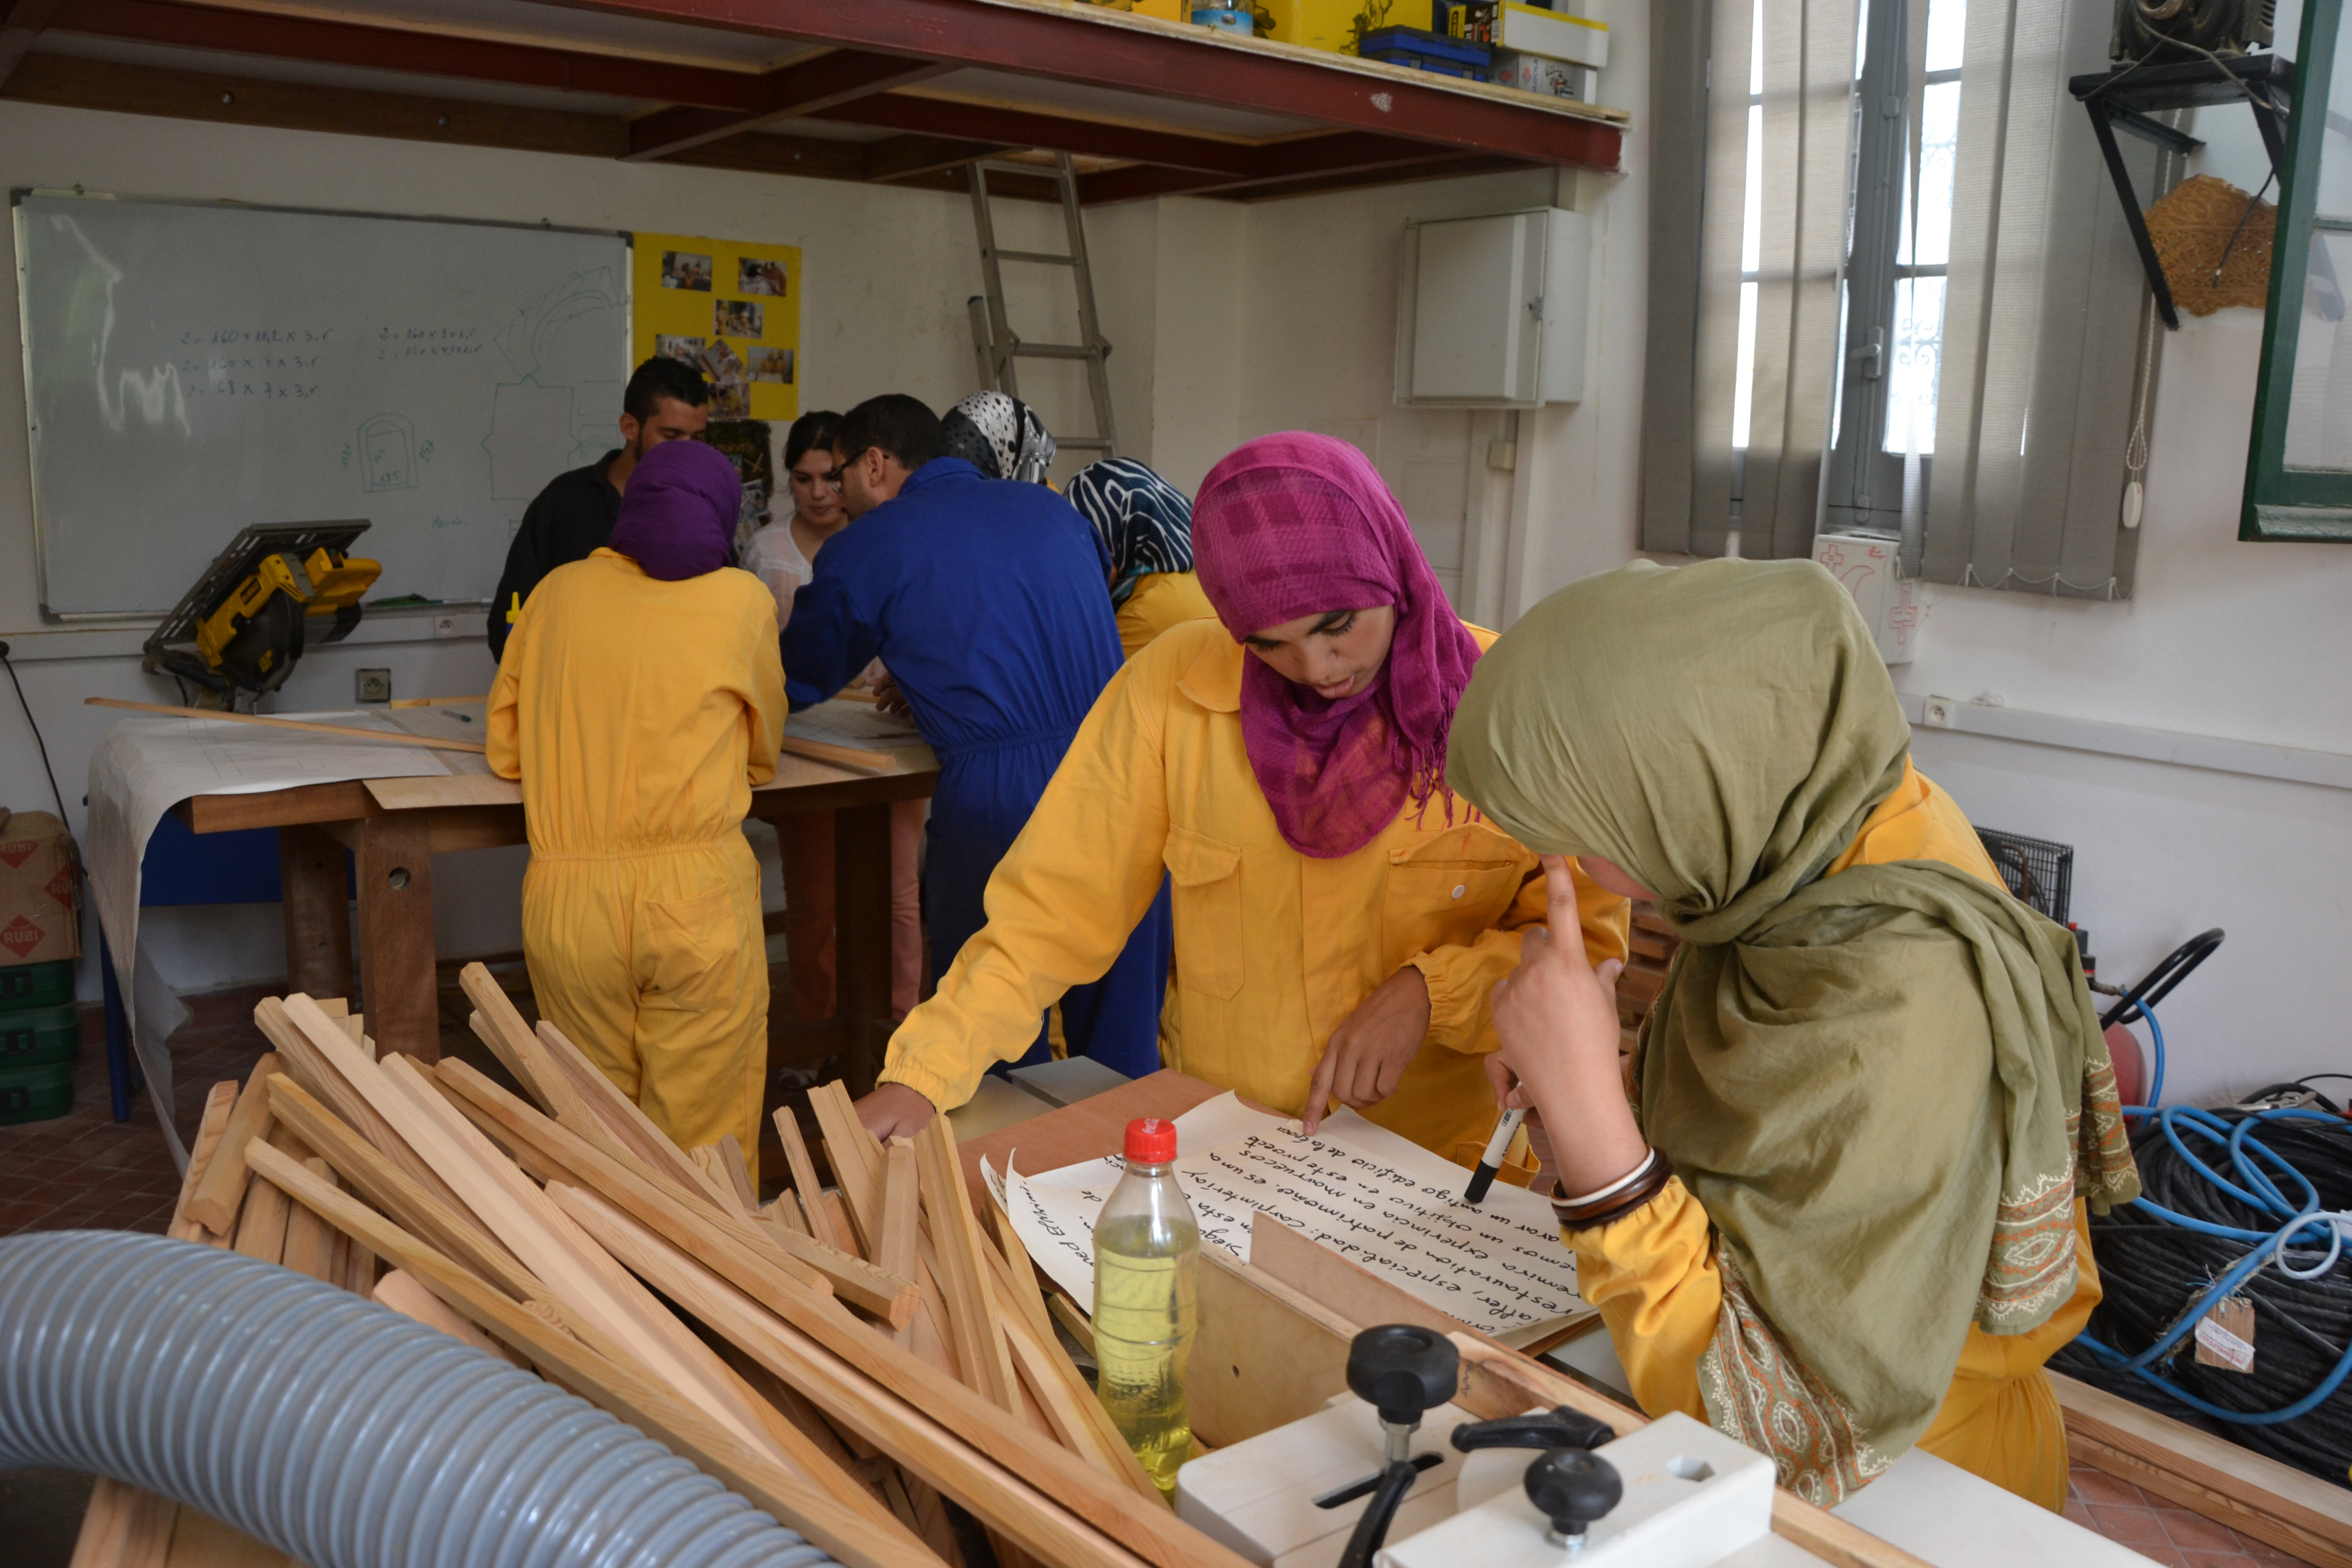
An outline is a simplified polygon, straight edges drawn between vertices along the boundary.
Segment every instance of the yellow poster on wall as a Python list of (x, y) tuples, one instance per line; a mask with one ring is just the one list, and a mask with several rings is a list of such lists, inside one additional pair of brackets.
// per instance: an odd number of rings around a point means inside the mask
[(711, 416), (789, 420), (799, 415), (797, 353), (800, 335), (801, 253), (797, 247), (760, 245), (697, 237), (639, 233), (633, 236), (634, 363), (659, 353), (683, 360), (702, 369), (712, 384)]

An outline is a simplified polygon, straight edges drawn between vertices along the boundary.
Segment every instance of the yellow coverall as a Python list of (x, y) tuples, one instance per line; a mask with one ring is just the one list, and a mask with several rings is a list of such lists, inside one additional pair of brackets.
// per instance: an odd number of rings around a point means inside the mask
[(604, 549), (548, 574), (532, 592), (510, 634), (489, 703), (488, 745), (492, 770), (522, 782), (531, 858), (522, 893), (525, 952), (539, 1008), (683, 1148), (734, 1134), (749, 1158), (756, 1149), (765, 1068), (769, 987), (757, 862), (740, 830), (753, 785), (772, 779), (787, 709), (773, 599), (754, 575), (730, 568), (671, 583), (648, 578), (630, 558)]
[(1116, 608), (1116, 620), (1124, 657), (1129, 659), (1168, 627), (1193, 619), (1214, 618), (1214, 610), (1200, 585), (1196, 573), (1152, 573), (1138, 578), (1129, 598)]
[[(1577, 1253), (1580, 1294), (1600, 1310), (1640, 1405), (1653, 1416), (1675, 1409), (1705, 1421), (1697, 1363), (1715, 1335), (1722, 1295), (1706, 1212), (1678, 1179), (1673, 1179), (1652, 1203), (1612, 1226), (1564, 1235)], [(2063, 1510), (2068, 1482), (2063, 1415), (2042, 1367), (2048, 1357), (2080, 1332), (2102, 1296), (2083, 1204), (2076, 1203), (2078, 1286), (2074, 1296), (2039, 1328), (2025, 1334), (1995, 1336), (1971, 1326), (1946, 1399), (1918, 1447), (2053, 1511)], [(1867, 818), (1852, 846), (1829, 869), (1921, 859), (1946, 863), (1998, 885), (2000, 879), (1970, 826), (1950, 797), (1908, 765), (1898, 789)]]
[[(1339, 859), (1304, 857), (1283, 841), (1246, 758), (1238, 708), (1245, 652), (1212, 619), (1173, 626), (1125, 665), (1097, 700), (1025, 828), (991, 878), (984, 898), (989, 924), (967, 942), (937, 989), (895, 1033), (882, 1080), (907, 1084), (944, 1110), (965, 1103), (992, 1062), (1018, 1058), (1035, 1037), (1038, 1014), (1066, 988), (1103, 973), (1168, 872), (1173, 880), (1175, 981), (1162, 1022), (1166, 1064), (1283, 1111), (1298, 1111), (1328, 1038), (1376, 986), (1410, 963), (1428, 982), (1432, 1016), (1424, 1047), (1370, 1119), (1462, 1164), (1475, 1164), (1497, 1115), (1479, 1058), (1496, 1045), (1488, 1007), (1492, 985), (1517, 963), (1522, 928), (1546, 918), (1545, 889), (1535, 856), (1457, 801), (1407, 808), (1370, 845)], [(1581, 924), (1593, 963), (1625, 955), (1628, 904), (1578, 877)]]

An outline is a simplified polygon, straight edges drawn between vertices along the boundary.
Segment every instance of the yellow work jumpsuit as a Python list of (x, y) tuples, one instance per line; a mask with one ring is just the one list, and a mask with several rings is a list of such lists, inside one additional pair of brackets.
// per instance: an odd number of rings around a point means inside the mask
[[(1239, 710), (1244, 652), (1213, 619), (1173, 626), (1122, 667), (1096, 702), (1027, 825), (986, 885), (987, 925), (965, 944), (931, 999), (917, 1008), (894, 1035), (882, 1080), (907, 1084), (944, 1110), (963, 1104), (991, 1064), (1018, 1058), (1035, 1038), (1037, 1014), (1068, 988), (1107, 970), (1168, 872), (1173, 885), (1175, 980), (1162, 1021), (1165, 1064), (1287, 1113), (1299, 1110), (1328, 1038), (1377, 985), (1410, 963), (1429, 985), (1432, 1020), (1423, 1050), (1370, 1119), (1460, 1163), (1475, 1164), (1497, 1115), (1479, 1058), (1496, 1045), (1488, 1007), (1492, 986), (1517, 964), (1523, 929), (1546, 918), (1545, 888), (1535, 856), (1457, 801), (1407, 807), (1372, 843), (1342, 858), (1304, 857), (1283, 841), (1245, 756)], [(1627, 903), (1578, 877), (1580, 923), (1594, 963), (1626, 953)]]
[[(1653, 1202), (1614, 1225), (1565, 1236), (1577, 1253), (1580, 1294), (1601, 1312), (1639, 1404), (1652, 1416), (1675, 1409), (1705, 1421), (1697, 1368), (1717, 1331), (1722, 1291), (1704, 1205), (1675, 1178)], [(2055, 1512), (2063, 1509), (2068, 1483), (2063, 1419), (2042, 1364), (2081, 1331), (2102, 1296), (2082, 1203), (2076, 1205), (2078, 1277), (2076, 1294), (2040, 1328), (2021, 1335), (1990, 1335), (1970, 1327), (1947, 1397), (1918, 1447)], [(1907, 763), (1902, 784), (1871, 816), (1830, 871), (1904, 860), (1937, 860), (2000, 885), (1998, 874), (1956, 803)]]
[(753, 785), (772, 779), (787, 709), (773, 599), (754, 575), (730, 568), (672, 583), (649, 578), (627, 557), (604, 548), (550, 574), (532, 592), (510, 634), (489, 703), (488, 745), (492, 770), (522, 782), (531, 856), (522, 891), (525, 951), (538, 1007), (683, 1148), (734, 1134), (749, 1158), (756, 1149), (765, 1066), (769, 987), (757, 862), (740, 830)]
[(1185, 621), (1214, 617), (1214, 612), (1194, 573), (1152, 573), (1138, 578), (1127, 600), (1117, 607), (1116, 619), (1124, 658), (1131, 658), (1163, 631)]

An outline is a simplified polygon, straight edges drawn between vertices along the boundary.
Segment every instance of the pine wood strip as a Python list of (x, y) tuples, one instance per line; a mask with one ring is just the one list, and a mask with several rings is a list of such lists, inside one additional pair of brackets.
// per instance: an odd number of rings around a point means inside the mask
[[(461, 1061), (445, 1060), (436, 1070), (442, 1081), (499, 1122), (577, 1173), (577, 1184), (598, 1192), (664, 1233), (690, 1238), (708, 1256), (726, 1255), (730, 1277), (740, 1284), (770, 1273), (780, 1274), (804, 1289), (834, 1294), (898, 1327), (910, 1316), (919, 1299), (916, 1286), (862, 1261), (704, 1203), (646, 1169), (612, 1158), (569, 1133)], [(745, 1284), (764, 1300), (769, 1290)]]
[(921, 1195), (948, 1307), (950, 1332), (967, 1382), (1009, 1412), (1021, 1409), (1018, 1387), (995, 1294), (988, 1278), (983, 1242), (945, 1117), (934, 1116), (914, 1140)]
[[(234, 1250), (274, 1265), (282, 1262), (291, 1214), (290, 1207), (283, 1193), (264, 1184), (251, 1182), (248, 1172), (247, 1190), (236, 1223)], [(249, 1165), (252, 1149), (272, 1147), (265, 1139), (256, 1137), (248, 1142), (244, 1163)]]
[(299, 1568), (283, 1553), (194, 1508), (178, 1508), (169, 1547), (168, 1568)]
[(744, 1197), (745, 1169), (740, 1155), (740, 1143), (730, 1135), (726, 1141), (734, 1152), (724, 1150), (718, 1144), (700, 1145), (688, 1151), (688, 1155), (701, 1170), (707, 1179), (728, 1194), (730, 1211), (741, 1217), (755, 1218), (759, 1213), (756, 1198), (747, 1203)]
[[(1019, 1445), (976, 1449), (958, 1440), (931, 1418), (936, 1404), (918, 1405), (882, 1392), (659, 1237), (590, 1195), (567, 1188), (562, 1198), (604, 1245), (701, 1321), (813, 1400), (829, 1419), (855, 1431), (967, 1509), (992, 1530), (1000, 1531), (1054, 1568), (1140, 1568), (1137, 1557), (1089, 1526), (1076, 1500), (1048, 1487), (1028, 1463), (1050, 1453), (1074, 1467), (1076, 1462), (1017, 1426), (1007, 1429)], [(1206, 1552), (1185, 1561), (1228, 1567), (1240, 1562), (1196, 1533), (1190, 1543), (1162, 1509), (1163, 1550), (1197, 1543)], [(866, 1331), (856, 1330), (878, 1344), (887, 1344)]]
[[(395, 1056), (374, 1068), (384, 1090), (378, 1106), (427, 1158), (455, 1182), (477, 1213), (555, 1296), (615, 1342), (628, 1345), (645, 1364), (756, 1451), (772, 1447), (755, 1414), (736, 1396), (713, 1352), (668, 1310), (623, 1270), (432, 1087), (409, 1058)], [(304, 1024), (299, 1008), (289, 1014)]]
[(586, 1115), (587, 1106), (505, 991), (481, 963), (467, 963), (460, 971), (460, 987), (477, 1010), (469, 1016), (468, 1025), (549, 1114), (562, 1118), (567, 1111)]
[(239, 1095), (239, 1088), (233, 1080), (215, 1083), (209, 1090), (194, 1142), (191, 1144), (190, 1161), (166, 1234), (176, 1239), (205, 1242), (216, 1246), (227, 1245), (223, 1234), (210, 1230), (188, 1216), (187, 1206), (196, 1188), (200, 1185), (221, 1142)]
[(1048, 1311), (1057, 1326), (1065, 1332), (1091, 1358), (1096, 1352), (1090, 1321), (1067, 1297), (1057, 1292), (1047, 1300)]
[(918, 1158), (911, 1142), (895, 1137), (886, 1152), (879, 1239), (876, 1261), (886, 1272), (911, 1279), (918, 1270), (920, 1218)]
[(369, 1063), (310, 998), (298, 994), (286, 999), (285, 1016), (411, 1148), (457, 1190), (467, 1208), (549, 1290), (614, 1341), (629, 1345), (649, 1368), (757, 1451), (767, 1447), (755, 1416), (737, 1402), (704, 1362), (710, 1352), (669, 1313), (603, 1256), (536, 1187), (433, 1089), (408, 1058), (396, 1055), (381, 1063)]
[(1035, 1414), (1032, 1424), (1064, 1447), (1103, 1473), (1115, 1478), (1119, 1474), (1108, 1455), (1096, 1448), (1092, 1429), (1051, 1364), (1046, 1352), (1034, 1342), (1028, 1324), (1016, 1314), (1008, 1313), (1005, 1327), (1006, 1340), (1024, 1398)]
[[(944, 1428), (971, 1449), (1002, 1460), (1013, 1472), (1118, 1542), (1119, 1546), (1165, 1568), (1239, 1568), (1241, 1559), (1171, 1516), (1162, 1504), (1146, 1502), (1054, 1444), (1042, 1441), (1016, 1418), (931, 1367), (824, 1297), (784, 1289), (769, 1304), (776, 1316), (756, 1318), (764, 1329), (810, 1351), (823, 1350), (822, 1365), (806, 1369), (812, 1380), (853, 1373), (847, 1405), (838, 1405), (792, 1368), (770, 1363), (754, 1344), (735, 1341), (813, 1399), (834, 1423), (891, 1452), (863, 1423), (862, 1408), (889, 1396), (921, 1413), (921, 1419)], [(956, 1496), (940, 1475), (918, 1469), (926, 1480)], [(730, 1337), (721, 1325), (688, 1304), (706, 1323)], [(700, 1262), (688, 1262), (696, 1279), (709, 1278)], [(667, 1240), (656, 1243), (664, 1257), (678, 1256)]]
[(793, 1192), (787, 1187), (762, 1212), (761, 1218), (772, 1227), (814, 1239), (807, 1217)]
[(878, 1235), (882, 1152), (878, 1143), (858, 1121), (839, 1081), (813, 1088), (808, 1093), (838, 1188), (857, 1230), (861, 1248), (872, 1258)]
[(161, 715), (242, 723), (341, 737), (387, 744), (413, 746), (446, 752), (486, 752), (486, 742), (460, 740), (439, 740), (405, 733), (251, 714), (159, 704), (98, 697), (85, 698), (85, 705), (113, 708)]
[(482, 1229), (470, 1212), (451, 1207), (416, 1183), (285, 1074), (271, 1079), (273, 1114), (299, 1131), (346, 1183), (403, 1226), (518, 1300), (541, 1293), (543, 1288), (502, 1245)]
[(881, 1535), (862, 1514), (853, 1513), (758, 1449), (745, 1446), (586, 1322), (571, 1321), (565, 1310), (544, 1298), (524, 1305), (509, 1300), (354, 1198), (315, 1181), (310, 1173), (265, 1151), (257, 1168), (357, 1240), (421, 1281), (448, 1306), (526, 1356), (543, 1374), (677, 1452), (852, 1568), (937, 1568), (937, 1559), (899, 1532)]
[(103, 1475), (95, 1483), (68, 1568), (164, 1568), (179, 1506), (171, 1500)]
[[(328, 1283), (338, 1283), (334, 1246), (338, 1233), (313, 1211), (296, 1205), (289, 1210), (281, 1260), (286, 1268)], [(320, 1179), (332, 1183), (333, 1179), (324, 1160), (313, 1154), (303, 1162)]]
[(346, 1126), (386, 1157), (409, 1178), (448, 1208), (463, 1215), (468, 1211), (455, 1193), (391, 1127), (289, 1018), (284, 999), (266, 997), (256, 1006), (255, 1020), (284, 1061), (287, 1073)]
[[(553, 1025), (542, 1019), (536, 1036), (583, 1103), (591, 1120), (622, 1148), (651, 1169), (692, 1192), (700, 1192), (713, 1201), (725, 1203), (728, 1194), (711, 1182), (669, 1137), (591, 1060)], [(591, 1133), (582, 1133), (594, 1142), (604, 1142)]]
[[(990, 1194), (989, 1204), (992, 1224), (1002, 1249), (1003, 1278), (1040, 1352), (1049, 1359), (1051, 1370), (1078, 1405), (1080, 1416), (1089, 1432), (1088, 1447), (1079, 1450), (1104, 1460), (1111, 1471), (1141, 1495), (1163, 1501), (1162, 1495), (1079, 1371), (1063, 1349), (1039, 1285), (1036, 1269), (1007, 1212)], [(1091, 1352), (1091, 1331), (1085, 1341)]]
[(254, 1137), (267, 1137), (270, 1121), (266, 1087), (267, 1077), (281, 1066), (275, 1053), (268, 1053), (261, 1058), (241, 1091), (222, 1135), (221, 1149), (207, 1166), (204, 1180), (185, 1206), (185, 1212), (198, 1223), (218, 1234), (227, 1235), (236, 1228), (236, 1216), (246, 1191), (247, 1175), (241, 1151)]
[(377, 1258), (372, 1250), (356, 1239), (344, 1235), (345, 1247), (343, 1270), (340, 1282), (346, 1290), (372, 1300), (379, 1280)]
[(734, 1194), (745, 1216), (756, 1220), (761, 1210), (753, 1162), (747, 1154), (733, 1133), (723, 1134), (716, 1146), (726, 1161), (726, 1184)]
[(446, 1304), (405, 1270), (394, 1269), (375, 1283), (371, 1299), (416, 1321), (521, 1368), (529, 1368), (529, 1361), (503, 1342), (488, 1334)]
[(830, 1210), (823, 1200), (824, 1189), (817, 1180), (812, 1157), (790, 1106), (778, 1107), (772, 1118), (784, 1150), (793, 1188), (805, 1215), (809, 1233), (816, 1241), (838, 1250), (845, 1250), (841, 1236), (835, 1232)]

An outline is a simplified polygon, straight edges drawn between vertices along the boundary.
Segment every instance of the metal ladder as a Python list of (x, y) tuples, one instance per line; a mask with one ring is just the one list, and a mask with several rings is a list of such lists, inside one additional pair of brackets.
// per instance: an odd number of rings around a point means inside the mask
[[(1116, 458), (1118, 447), (1106, 363), (1111, 347), (1099, 331), (1082, 222), (1077, 184), (1070, 155), (1056, 156), (1055, 173), (1067, 234), (1067, 254), (999, 249), (996, 241), (987, 183), (989, 171), (1034, 177), (1041, 172), (1035, 164), (982, 159), (966, 166), (982, 267), (985, 293), (968, 301), (982, 386), (1018, 397), (1016, 362), (1023, 357), (1085, 362), (1097, 430), (1092, 437), (1056, 437), (1057, 448), (1095, 451)], [(1009, 261), (1069, 267), (1073, 272), (1082, 343), (1025, 343), (1010, 328), (1004, 299), (1001, 264)]]

